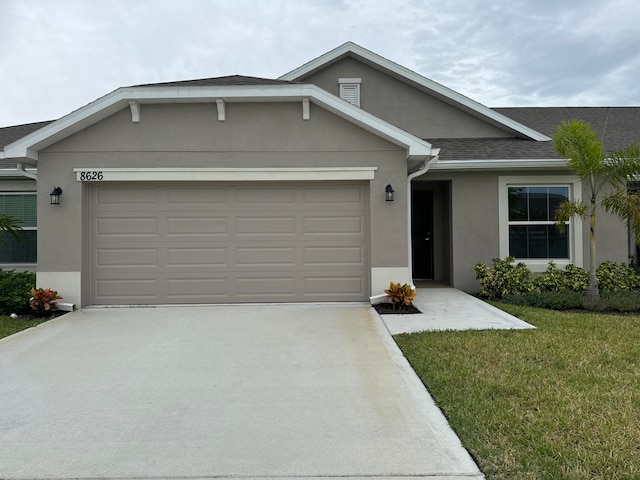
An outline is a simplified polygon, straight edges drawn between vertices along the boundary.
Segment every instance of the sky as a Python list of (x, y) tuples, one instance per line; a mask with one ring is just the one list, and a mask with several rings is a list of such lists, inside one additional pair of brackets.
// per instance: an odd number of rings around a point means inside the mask
[(487, 106), (640, 106), (640, 1), (634, 0), (210, 0), (0, 0), (0, 127), (60, 118), (121, 86), (239, 74), (270, 78), (278, 77), (348, 41), (353, 42)]

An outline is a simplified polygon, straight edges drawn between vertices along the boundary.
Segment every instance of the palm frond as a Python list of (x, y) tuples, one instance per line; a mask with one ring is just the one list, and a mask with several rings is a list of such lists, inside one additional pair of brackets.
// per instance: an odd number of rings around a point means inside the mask
[(562, 233), (566, 227), (565, 223), (574, 217), (584, 218), (589, 213), (589, 207), (581, 202), (571, 201), (564, 201), (555, 209), (554, 213), (555, 225)]
[(598, 140), (595, 133), (588, 123), (578, 120), (563, 121), (559, 126), (556, 133), (552, 136), (555, 149), (565, 158), (568, 160), (569, 165), (576, 175), (582, 179), (590, 175), (597, 174), (601, 171), (602, 166), (605, 156), (602, 148), (602, 144)]
[(627, 191), (626, 187), (620, 188), (602, 197), (601, 203), (603, 207), (607, 212), (615, 214), (622, 219), (627, 221), (629, 226), (635, 234), (638, 242), (640, 239), (640, 193)]
[[(9, 233), (18, 241), (22, 240), (21, 239), (18, 233), (22, 228), (21, 226), (22, 220), (14, 216), (8, 215), (0, 215), (0, 232), (5, 231)], [(0, 239), (1, 242), (1, 236)]]
[(640, 145), (637, 144), (630, 147), (619, 149), (611, 153), (603, 164), (602, 174), (605, 178), (607, 183), (617, 188), (626, 188), (628, 180), (636, 180), (640, 178)]

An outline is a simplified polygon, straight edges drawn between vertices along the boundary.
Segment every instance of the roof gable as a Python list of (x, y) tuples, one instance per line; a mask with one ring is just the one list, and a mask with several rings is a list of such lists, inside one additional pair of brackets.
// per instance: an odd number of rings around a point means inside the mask
[(493, 110), (471, 99), (368, 50), (352, 42), (348, 42), (280, 77), (279, 80), (298, 81), (303, 81), (308, 77), (321, 70), (347, 57), (352, 57), (374, 68), (382, 71), (440, 100), (511, 134), (515, 137), (548, 142), (549, 137)]
[(129, 106), (134, 110), (149, 103), (211, 103), (213, 109), (218, 102), (301, 102), (301, 119), (305, 102), (309, 101), (334, 114), (380, 137), (406, 149), (407, 157), (415, 161), (423, 161), (438, 154), (437, 149), (432, 149), (430, 144), (364, 111), (345, 102), (314, 85), (277, 81), (272, 84), (261, 82), (245, 84), (213, 85), (209, 81), (204, 84), (193, 85), (189, 82), (185, 85), (175, 85), (176, 82), (120, 88), (69, 114), (5, 146), (4, 151), (5, 158), (27, 163), (37, 164), (39, 151), (92, 125)]

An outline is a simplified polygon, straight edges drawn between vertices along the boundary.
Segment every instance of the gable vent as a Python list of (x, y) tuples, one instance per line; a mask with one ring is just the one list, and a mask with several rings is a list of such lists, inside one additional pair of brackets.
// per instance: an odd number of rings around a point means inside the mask
[(344, 100), (351, 104), (360, 107), (360, 88), (361, 78), (339, 78), (338, 82), (340, 86), (340, 97)]

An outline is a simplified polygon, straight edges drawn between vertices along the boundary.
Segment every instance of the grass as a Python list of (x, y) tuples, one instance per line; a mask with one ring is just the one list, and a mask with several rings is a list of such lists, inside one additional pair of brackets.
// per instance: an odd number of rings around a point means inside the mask
[(8, 316), (0, 316), (0, 339), (11, 335), (18, 332), (38, 325), (48, 320), (53, 317), (44, 317), (31, 319), (19, 318), (14, 319)]
[(568, 313), (496, 303), (498, 307), (536, 326), (538, 330), (499, 331), (431, 332), (396, 336), (396, 341), (488, 479), (640, 479), (640, 317), (581, 313)]

